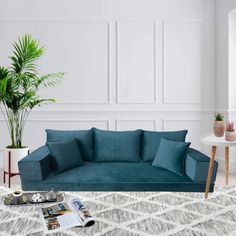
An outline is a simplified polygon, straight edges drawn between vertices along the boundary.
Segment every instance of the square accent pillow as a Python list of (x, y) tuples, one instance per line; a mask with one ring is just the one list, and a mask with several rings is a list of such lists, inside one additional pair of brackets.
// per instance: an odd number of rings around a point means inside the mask
[(56, 130), (46, 129), (47, 138), (47, 142), (59, 142), (71, 139), (76, 139), (77, 143), (78, 143), (82, 158), (85, 161), (92, 161), (93, 159), (93, 145), (94, 147), (93, 138), (93, 129), (87, 130)]
[(143, 132), (141, 144), (141, 156), (144, 162), (145, 161), (153, 161), (155, 157), (157, 151), (160, 144), (161, 138), (166, 138), (164, 139), (180, 142), (185, 142), (185, 139), (188, 131), (187, 130), (171, 131), (163, 131), (159, 132), (153, 131), (146, 131), (144, 130)]
[(140, 148), (141, 136), (142, 130), (128, 131), (109, 131), (94, 129), (95, 146), (94, 153), (94, 161), (97, 162), (138, 162), (140, 159)]
[(83, 165), (83, 160), (82, 160), (80, 151), (78, 145), (77, 141), (74, 139), (65, 141), (57, 142), (49, 142), (46, 144), (51, 154), (53, 159), (53, 163), (56, 173), (60, 173), (67, 170)]
[(158, 149), (153, 162), (152, 161), (152, 166), (163, 168), (182, 176), (183, 174), (184, 176), (184, 163), (186, 155), (187, 150), (191, 143), (189, 142), (178, 142), (172, 141), (162, 138)]

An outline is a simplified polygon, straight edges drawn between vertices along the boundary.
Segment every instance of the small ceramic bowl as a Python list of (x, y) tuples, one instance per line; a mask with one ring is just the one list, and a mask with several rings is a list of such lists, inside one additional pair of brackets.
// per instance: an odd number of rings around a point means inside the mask
[(45, 197), (41, 194), (39, 193), (35, 193), (37, 194), (33, 194), (30, 200), (31, 202), (36, 203), (44, 202), (45, 201)]
[(45, 196), (46, 200), (49, 201), (56, 201), (57, 197), (56, 193), (52, 190), (51, 191), (46, 193)]

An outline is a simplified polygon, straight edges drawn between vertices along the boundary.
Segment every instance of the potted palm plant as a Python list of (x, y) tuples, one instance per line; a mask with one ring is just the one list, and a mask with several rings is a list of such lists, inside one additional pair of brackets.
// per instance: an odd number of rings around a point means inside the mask
[[(44, 47), (40, 46), (39, 41), (34, 39), (29, 35), (25, 35), (20, 38), (19, 37), (17, 42), (13, 43), (13, 54), (10, 58), (11, 64), (10, 68), (0, 67), (0, 95), (1, 111), (5, 118), (9, 132), (11, 141), (11, 144), (5, 148), (4, 155), (4, 171), (8, 173), (9, 167), (9, 163), (11, 166), (11, 173), (18, 173), (18, 161), (22, 158), (27, 155), (29, 148), (22, 144), (23, 133), (26, 121), (29, 114), (32, 109), (45, 103), (53, 102), (56, 100), (49, 98), (43, 98), (38, 95), (38, 92), (41, 87), (49, 87), (57, 85), (64, 75), (62, 72), (43, 75), (40, 75), (37, 63), (38, 61), (45, 51)], [(9, 161), (9, 152), (11, 156), (11, 164)]]

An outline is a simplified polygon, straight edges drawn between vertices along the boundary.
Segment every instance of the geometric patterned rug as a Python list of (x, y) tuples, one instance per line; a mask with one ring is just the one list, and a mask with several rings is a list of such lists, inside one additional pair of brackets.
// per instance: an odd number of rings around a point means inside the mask
[[(215, 188), (215, 193), (210, 193), (208, 201), (204, 200), (204, 193), (157, 192), (67, 192), (66, 195), (67, 200), (78, 196), (88, 208), (96, 221), (94, 226), (81, 228), (79, 227), (49, 235), (61, 236), (65, 236), (69, 235), (74, 236), (78, 235), (89, 236), (149, 236), (153, 235), (172, 236), (208, 236), (227, 235), (236, 236), (236, 187), (224, 187), (222, 188)], [(32, 206), (8, 207), (0, 203), (0, 235), (40, 236), (44, 235), (42, 222), (39, 217), (39, 206)], [(9, 193), (9, 189), (0, 186), (0, 197), (4, 194)]]

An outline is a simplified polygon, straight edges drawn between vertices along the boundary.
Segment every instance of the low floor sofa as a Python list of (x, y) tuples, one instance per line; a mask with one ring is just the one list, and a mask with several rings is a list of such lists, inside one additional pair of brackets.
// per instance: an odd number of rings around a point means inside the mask
[[(183, 174), (177, 174), (165, 168), (153, 166), (153, 160), (158, 149), (162, 138), (178, 142), (184, 142), (187, 131), (159, 132), (141, 130), (131, 131), (104, 131), (93, 128), (89, 130), (72, 131), (46, 130), (47, 136), (47, 143), (43, 146), (34, 151), (24, 158), (18, 163), (23, 190), (40, 191), (53, 189), (63, 191), (173, 191), (196, 192), (204, 192), (205, 188), (209, 164), (209, 157), (198, 151), (192, 148), (188, 148), (183, 160)], [(76, 140), (83, 160), (83, 164), (79, 166), (62, 171), (58, 173), (55, 169), (55, 165), (53, 155), (48, 147), (48, 143), (58, 143), (72, 139)], [(210, 192), (214, 191), (214, 185), (218, 165), (215, 161), (210, 187)], [(67, 150), (67, 154), (64, 158), (69, 158), (73, 153)], [(166, 158), (164, 153), (162, 158)]]

